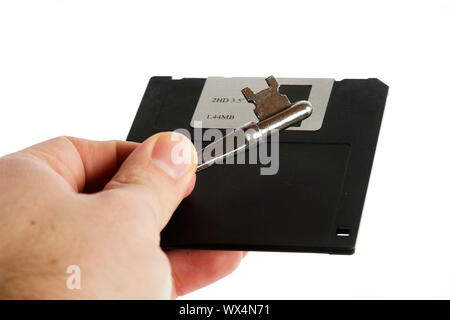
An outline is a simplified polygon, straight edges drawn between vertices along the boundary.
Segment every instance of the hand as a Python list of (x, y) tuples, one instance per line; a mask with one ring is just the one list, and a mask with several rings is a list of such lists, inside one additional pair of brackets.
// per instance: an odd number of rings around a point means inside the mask
[[(10, 155), (0, 158), (0, 298), (79, 299), (175, 298), (215, 281), (233, 271), (244, 256), (243, 252), (183, 250), (162, 251), (159, 245), (160, 233), (183, 198), (189, 195), (195, 185), (196, 153), (192, 143), (182, 135), (167, 132), (154, 135), (141, 144), (118, 141), (99, 142), (65, 137), (55, 138)], [(69, 290), (66, 285), (69, 276), (66, 272), (70, 265), (79, 266), (81, 289)]]

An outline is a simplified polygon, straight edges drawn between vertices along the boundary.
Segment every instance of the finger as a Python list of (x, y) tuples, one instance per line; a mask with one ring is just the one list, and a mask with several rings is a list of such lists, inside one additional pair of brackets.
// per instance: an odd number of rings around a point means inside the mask
[(184, 198), (188, 197), (192, 192), (195, 186), (196, 180), (196, 175), (193, 175), (192, 179), (191, 180), (188, 185), (186, 192), (184, 196)]
[(158, 225), (161, 230), (166, 224), (170, 217), (186, 194), (192, 189), (192, 185), (195, 174), (197, 159), (196, 151), (191, 141), (181, 134), (173, 132), (164, 132), (152, 136), (135, 149), (123, 163), (119, 170), (109, 183), (105, 186), (105, 190), (117, 189), (124, 192), (130, 192), (129, 194), (148, 205), (150, 211), (156, 215)]
[(239, 251), (224, 251), (202, 250), (171, 250), (166, 253), (171, 264), (173, 281), (173, 290), (172, 294), (173, 298), (183, 295), (212, 283), (222, 278), (235, 270), (245, 256), (247, 252)]
[(139, 144), (135, 142), (119, 141), (107, 141), (101, 142), (69, 137), (69, 139), (78, 151), (83, 164), (85, 176), (85, 185), (83, 189), (85, 192), (98, 191), (102, 189), (105, 185), (114, 175), (120, 167), (123, 162)]
[(64, 178), (74, 190), (78, 192), (87, 191), (96, 191), (95, 189), (102, 188), (111, 178), (124, 160), (139, 144), (133, 142), (117, 141), (94, 141), (70, 137), (58, 137), (32, 146), (16, 153), (16, 156), (24, 155), (41, 161), (47, 165)]

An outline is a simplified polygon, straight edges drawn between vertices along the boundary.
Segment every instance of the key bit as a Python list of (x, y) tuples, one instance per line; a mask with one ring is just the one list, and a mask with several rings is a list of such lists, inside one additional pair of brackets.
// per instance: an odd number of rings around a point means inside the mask
[(287, 96), (279, 93), (279, 84), (273, 76), (269, 76), (265, 80), (269, 87), (255, 94), (250, 88), (246, 87), (241, 91), (248, 102), (253, 103), (255, 106), (254, 112), (259, 120), (261, 121), (285, 109), (286, 109), (292, 105)]
[[(279, 93), (279, 86), (274, 76), (266, 77), (267, 88), (255, 94), (250, 88), (246, 88), (242, 89), (242, 93), (249, 103), (253, 103), (255, 107), (254, 111), (259, 121), (250, 123), (245, 125), (222, 138), (210, 144), (198, 152), (198, 161), (197, 172), (198, 172), (226, 159), (232, 157), (257, 145), (259, 141), (263, 141), (275, 131), (280, 131), (309, 117), (312, 112), (312, 107), (310, 101), (299, 101), (292, 104), (286, 96)], [(228, 147), (231, 142), (231, 148)]]

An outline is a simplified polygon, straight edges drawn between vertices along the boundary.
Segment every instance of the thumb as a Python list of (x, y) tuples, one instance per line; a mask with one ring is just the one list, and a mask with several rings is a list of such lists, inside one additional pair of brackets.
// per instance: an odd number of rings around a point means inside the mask
[(125, 191), (132, 192), (134, 196), (148, 203), (151, 209), (156, 215), (160, 229), (164, 228), (173, 213), (181, 201), (192, 188), (195, 178), (195, 172), (197, 164), (197, 153), (191, 141), (183, 135), (175, 132), (163, 132), (152, 136), (142, 143), (129, 155), (111, 181), (105, 186), (105, 190), (118, 189)]

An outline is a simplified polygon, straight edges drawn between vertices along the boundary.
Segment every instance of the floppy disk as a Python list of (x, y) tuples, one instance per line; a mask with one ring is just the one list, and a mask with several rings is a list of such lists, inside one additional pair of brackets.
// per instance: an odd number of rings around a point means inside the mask
[[(249, 128), (248, 124), (255, 124), (262, 137), (255, 148), (244, 148), (247, 152), (237, 154), (198, 173), (196, 187), (190, 196), (183, 201), (161, 234), (161, 246), (165, 248), (288, 251), (353, 254), (387, 94), (388, 86), (376, 79), (348, 79), (337, 81), (332, 79), (278, 78), (272, 82), (271, 78), (225, 78), (221, 77), (173, 79), (169, 77), (152, 77), (149, 83), (131, 128), (127, 140), (141, 142), (156, 132), (178, 130), (191, 138), (198, 150), (224, 137), (237, 128)], [(265, 139), (262, 121), (270, 122), (266, 127), (273, 128), (274, 118), (281, 113), (270, 108), (275, 103), (266, 96), (275, 85), (278, 89), (277, 98), (282, 113), (294, 106), (312, 106), (312, 113), (303, 116), (301, 121), (285, 123), (283, 132), (276, 131)], [(267, 98), (264, 107), (251, 99)], [(244, 131), (244, 140), (251, 135)]]

